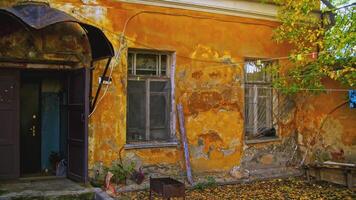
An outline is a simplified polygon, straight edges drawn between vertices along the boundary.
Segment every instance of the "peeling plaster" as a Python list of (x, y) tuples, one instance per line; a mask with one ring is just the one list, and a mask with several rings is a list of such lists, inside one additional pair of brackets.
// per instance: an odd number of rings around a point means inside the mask
[[(243, 66), (231, 64), (243, 61), (245, 57), (278, 57), (286, 55), (290, 48), (287, 44), (278, 44), (267, 38), (271, 38), (273, 29), (251, 25), (245, 25), (237, 23), (222, 23), (211, 20), (202, 20), (183, 17), (165, 16), (144, 14), (132, 19), (127, 30), (128, 44), (129, 48), (151, 48), (173, 51), (177, 55), (175, 61), (175, 102), (183, 104), (186, 123), (187, 135), (191, 153), (191, 162), (194, 173), (214, 171), (229, 171), (234, 168), (238, 171), (242, 168), (263, 168), (273, 166), (285, 166), (298, 142), (303, 153), (328, 111), (326, 108), (331, 108), (342, 100), (342, 94), (321, 96), (317, 98), (296, 98), (291, 103), (279, 126), (281, 141), (277, 142), (251, 145), (246, 145), (243, 140), (244, 103), (243, 76)], [(106, 96), (98, 106), (96, 113), (90, 118), (89, 131), (89, 167), (93, 170), (97, 166), (108, 165), (118, 160), (119, 149), (126, 143), (126, 90), (127, 70), (126, 55), (122, 55), (120, 62), (114, 61), (113, 83), (110, 87)], [(147, 10), (219, 18), (230, 21), (268, 23), (260, 20), (168, 8), (139, 5), (107, 0), (90, 0), (74, 1), (52, 0), (50, 5), (70, 14), (90, 24), (118, 33), (107, 35), (117, 50), (119, 46), (117, 38), (127, 18), (142, 10)], [(356, 144), (354, 123), (356, 119), (355, 112), (343, 108), (342, 112), (334, 114), (326, 123), (321, 134), (323, 139), (317, 138), (313, 143), (323, 157), (344, 159), (346, 161), (355, 161)], [(134, 160), (140, 165), (146, 166), (149, 171), (159, 170), (165, 173), (176, 172), (183, 169), (184, 162), (182, 148), (167, 148), (128, 150), (123, 151), (123, 159)], [(7, 39), (2, 38), (0, 42), (4, 49), (20, 46), (24, 48), (10, 53), (21, 57), (31, 51), (36, 52), (35, 47), (42, 46), (21, 33)], [(67, 44), (64, 48), (72, 48), (87, 57), (87, 46), (81, 47), (84, 43), (70, 36), (65, 36), (61, 39)], [(95, 67), (94, 80), (102, 73), (104, 65), (102, 61)], [(14, 1), (0, 1), (0, 6), (10, 6)], [(99, 84), (93, 81), (93, 92)], [(0, 50), (0, 55), (4, 56), (9, 53)], [(54, 42), (55, 49), (58, 44)], [(298, 136), (294, 135), (297, 130)], [(208, 60), (213, 62), (203, 62)]]

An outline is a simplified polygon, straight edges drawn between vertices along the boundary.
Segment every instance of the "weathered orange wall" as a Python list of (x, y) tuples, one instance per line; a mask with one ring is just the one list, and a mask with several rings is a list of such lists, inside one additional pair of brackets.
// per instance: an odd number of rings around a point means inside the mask
[[(332, 89), (332, 91), (315, 96), (302, 96), (298, 97), (296, 121), (298, 129), (299, 135), (298, 141), (305, 157), (305, 162), (308, 163), (317, 161), (321, 162), (329, 160), (339, 162), (345, 162), (356, 163), (356, 110), (349, 107), (348, 98), (348, 93), (340, 90), (348, 89), (331, 80), (323, 80), (328, 89)], [(339, 91), (335, 91), (335, 89), (339, 89)]]
[[(245, 57), (258, 57), (265, 58), (285, 56), (288, 50), (288, 45), (279, 45), (272, 41), (272, 32), (277, 23), (267, 21), (184, 10), (124, 3), (107, 0), (88, 1), (72, 0), (52, 0), (51, 6), (67, 12), (81, 20), (102, 28), (117, 50), (120, 46), (118, 37), (122, 31), (125, 23), (130, 17), (141, 11), (153, 11), (162, 13), (142, 13), (131, 19), (128, 24), (126, 34), (128, 47), (166, 50), (175, 52), (176, 57), (175, 84), (176, 103), (183, 103), (186, 121), (186, 129), (190, 146), (192, 167), (194, 172), (212, 171), (227, 171), (240, 163), (243, 151), (243, 64), (238, 65), (220, 64), (222, 63), (243, 62)], [(118, 158), (119, 151), (126, 141), (126, 93), (127, 77), (126, 48), (120, 61), (114, 65), (113, 82), (105, 96), (90, 119), (89, 146), (89, 167), (93, 168), (99, 164), (109, 165)], [(183, 166), (183, 156), (181, 146), (177, 147), (133, 150), (123, 150), (124, 157), (138, 162), (143, 165), (151, 165), (162, 164)], [(105, 62), (101, 62), (96, 68), (93, 83), (95, 92), (97, 85), (97, 78), (102, 72)], [(9, 6), (13, 3), (2, 3), (2, 6)]]
[[(73, 4), (67, 5), (68, 11), (76, 10), (74, 15), (79, 14), (94, 21), (100, 27), (110, 30), (107, 34), (112, 42), (116, 42), (127, 19), (141, 11), (150, 11), (161, 12), (167, 14), (143, 13), (138, 15), (130, 20), (127, 27), (126, 35), (129, 39), (127, 47), (155, 49), (173, 51), (176, 55), (175, 87), (176, 102), (183, 103), (185, 113), (187, 134), (190, 146), (192, 167), (194, 172), (212, 171), (227, 171), (240, 163), (243, 150), (243, 85), (243, 65), (234, 66), (217, 63), (222, 61), (229, 62), (242, 62), (245, 57), (260, 57), (264, 58), (286, 56), (288, 47), (284, 45), (278, 45), (271, 40), (274, 22), (204, 13), (191, 11), (121, 3), (110, 1), (97, 1), (98, 4), (83, 5), (74, 1)], [(90, 124), (90, 166), (92, 167), (101, 162), (107, 165), (118, 158), (119, 149), (125, 144), (126, 124), (126, 98), (127, 68), (124, 54), (113, 74), (114, 84), (110, 87), (106, 96), (99, 104)], [(181, 147), (175, 148), (164, 148), (133, 150), (125, 150), (123, 154), (144, 165), (167, 164), (178, 164), (183, 166), (183, 159)], [(96, 19), (95, 12), (88, 12), (91, 10), (99, 10), (103, 15)], [(102, 70), (96, 70), (96, 77)], [(196, 61), (198, 60), (209, 60), (209, 62)]]
[[(253, 159), (267, 166), (282, 162), (280, 157), (289, 158), (292, 150), (293, 138), (297, 131), (301, 133), (299, 138), (301, 146), (309, 130), (313, 132), (323, 116), (324, 106), (316, 101), (323, 96), (313, 98), (306, 100), (298, 98), (294, 101), (298, 108), (293, 107), (279, 124), (279, 130), (280, 140), (268, 143), (256, 144), (245, 144), (243, 137), (243, 114), (244, 104), (243, 77), (243, 64), (235, 65), (223, 64), (219, 63), (243, 62), (245, 57), (260, 57), (264, 58), (279, 57), (288, 55), (289, 46), (285, 44), (276, 44), (272, 39), (273, 28), (278, 23), (267, 21), (184, 10), (125, 3), (108, 0), (85, 1), (75, 0), (52, 0), (51, 5), (97, 27), (102, 27), (117, 51), (120, 45), (118, 36), (122, 33), (125, 22), (132, 16), (141, 11), (151, 11), (165, 13), (142, 13), (131, 19), (128, 24), (126, 33), (128, 47), (173, 51), (176, 56), (175, 85), (176, 102), (183, 104), (193, 172), (218, 171), (226, 171), (245, 162), (248, 168)], [(119, 151), (126, 142), (126, 89), (127, 81), (126, 48), (119, 62), (115, 61), (113, 75), (113, 83), (90, 119), (89, 132), (89, 166), (92, 170), (101, 163), (108, 165), (119, 159)], [(131, 150), (123, 150), (123, 158), (135, 161), (141, 165), (164, 165), (182, 168), (184, 164), (182, 149), (177, 147)], [(352, 124), (355, 120), (355, 112), (343, 108), (340, 113), (335, 115), (321, 133), (325, 135), (326, 140), (332, 142), (332, 133), (337, 133), (338, 144), (353, 157), (355, 150), (355, 129)], [(98, 87), (98, 76), (102, 73), (105, 62), (100, 62), (96, 66), (93, 83), (93, 92)], [(331, 106), (342, 99), (340, 95), (327, 98)], [(0, 2), (2, 6), (8, 6), (13, 3)], [(276, 154), (276, 149), (282, 153)], [(328, 128), (333, 126), (335, 130)]]

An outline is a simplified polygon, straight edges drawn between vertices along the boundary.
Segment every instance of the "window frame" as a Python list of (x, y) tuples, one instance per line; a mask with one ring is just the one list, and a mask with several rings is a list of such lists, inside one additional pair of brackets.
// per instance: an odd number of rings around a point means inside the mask
[[(130, 53), (134, 55), (133, 58), (133, 67), (131, 70), (135, 71), (131, 74), (128, 74), (128, 77), (145, 77), (143, 78), (150, 77), (156, 77), (154, 78), (161, 77), (165, 77), (170, 78), (171, 73), (170, 73), (172, 66), (172, 56), (173, 52), (165, 51), (150, 50), (134, 49), (130, 48), (127, 52), (127, 58), (128, 58)], [(156, 58), (157, 63), (156, 66), (156, 75), (137, 75), (137, 70), (136, 66), (137, 54), (143, 54), (154, 55), (158, 56)], [(162, 76), (161, 63), (161, 57), (165, 55), (166, 57), (167, 55), (166, 71), (165, 75)], [(127, 61), (127, 70), (129, 71), (130, 69)]]
[[(145, 119), (146, 117), (145, 126), (145, 139), (141, 141), (128, 141), (128, 119), (126, 122), (126, 143), (125, 148), (129, 149), (132, 148), (151, 148), (164, 146), (168, 147), (175, 146), (177, 143), (178, 145), (175, 132), (176, 128), (175, 121), (176, 123), (174, 100), (174, 81), (175, 59), (175, 53), (167, 51), (146, 50), (138, 49), (129, 49), (127, 52), (127, 81), (145, 81), (145, 93), (146, 97), (145, 106)], [(167, 140), (151, 140), (150, 137), (151, 132), (150, 127), (150, 98), (151, 94), (150, 87), (151, 82), (160, 82), (158, 81), (167, 82), (169, 88), (165, 95), (164, 95), (167, 101), (166, 116), (168, 133), (166, 133), (168, 138)], [(147, 54), (156, 55), (157, 57), (156, 61), (157, 61), (156, 75), (137, 75), (136, 70), (136, 64), (137, 54)], [(166, 68), (165, 75), (162, 75), (161, 66), (161, 59), (162, 55), (165, 55), (167, 60), (166, 63)], [(128, 60), (130, 53), (134, 55), (132, 58), (132, 68), (130, 68)], [(129, 112), (128, 107), (129, 103), (128, 96), (127, 94), (127, 112)]]
[[(246, 143), (250, 143), (250, 144), (254, 143), (267, 142), (276, 141), (280, 139), (279, 137), (277, 124), (274, 124), (275, 120), (273, 113), (276, 111), (278, 112), (276, 105), (278, 104), (277, 99), (278, 101), (278, 96), (273, 88), (269, 91), (271, 97), (266, 97), (270, 103), (268, 107), (266, 103), (266, 109), (270, 113), (265, 117), (269, 116), (269, 121), (265, 124), (269, 123), (271, 127), (275, 128), (276, 132), (275, 136), (265, 136), (257, 138), (251, 138), (247, 137), (253, 132), (247, 133), (247, 118), (246, 120), (247, 113), (247, 109), (248, 103), (247, 99), (252, 98), (257, 101), (256, 107), (258, 107), (258, 103), (259, 95), (255, 97), (250, 94), (247, 97), (247, 88), (255, 86), (254, 92), (260, 88), (267, 88), (272, 87), (273, 76), (266, 74), (269, 72), (264, 71), (264, 81), (249, 81), (247, 77), (246, 62), (255, 62), (259, 60), (263, 63), (263, 60), (268, 60), (267, 58), (247, 57), (244, 60), (243, 70), (243, 74), (244, 82), (243, 81), (244, 89), (244, 106), (243, 110), (244, 114), (244, 136)], [(258, 111), (255, 110), (254, 118), (252, 123), (255, 127), (254, 130), (258, 129), (258, 115)], [(268, 61), (268, 64), (263, 67), (266, 67), (274, 63), (272, 61)], [(251, 134), (253, 135), (258, 132)]]

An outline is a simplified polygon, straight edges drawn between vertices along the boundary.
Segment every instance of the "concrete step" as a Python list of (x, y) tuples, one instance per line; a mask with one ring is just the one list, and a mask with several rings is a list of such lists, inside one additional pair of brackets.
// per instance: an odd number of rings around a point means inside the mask
[(52, 180), (45, 180), (29, 181), (11, 182), (13, 183), (0, 184), (0, 200), (93, 200), (95, 195), (94, 189), (90, 187), (86, 187), (74, 182), (67, 179), (56, 179)]

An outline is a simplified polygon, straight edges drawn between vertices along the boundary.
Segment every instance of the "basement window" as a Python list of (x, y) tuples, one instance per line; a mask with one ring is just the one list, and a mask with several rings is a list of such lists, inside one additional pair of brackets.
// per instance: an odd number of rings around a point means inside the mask
[(276, 129), (273, 124), (273, 98), (272, 79), (266, 68), (272, 64), (272, 62), (261, 62), (261, 59), (246, 59), (244, 67), (245, 73), (245, 139), (250, 140), (262, 139), (260, 140), (275, 138), (276, 136)]
[(168, 142), (172, 141), (171, 118), (171, 111), (172, 107), (171, 102), (171, 80), (169, 74), (169, 66), (171, 62), (171, 55), (165, 52), (133, 50), (129, 50), (128, 55), (128, 74), (127, 97), (127, 144), (154, 142)]

